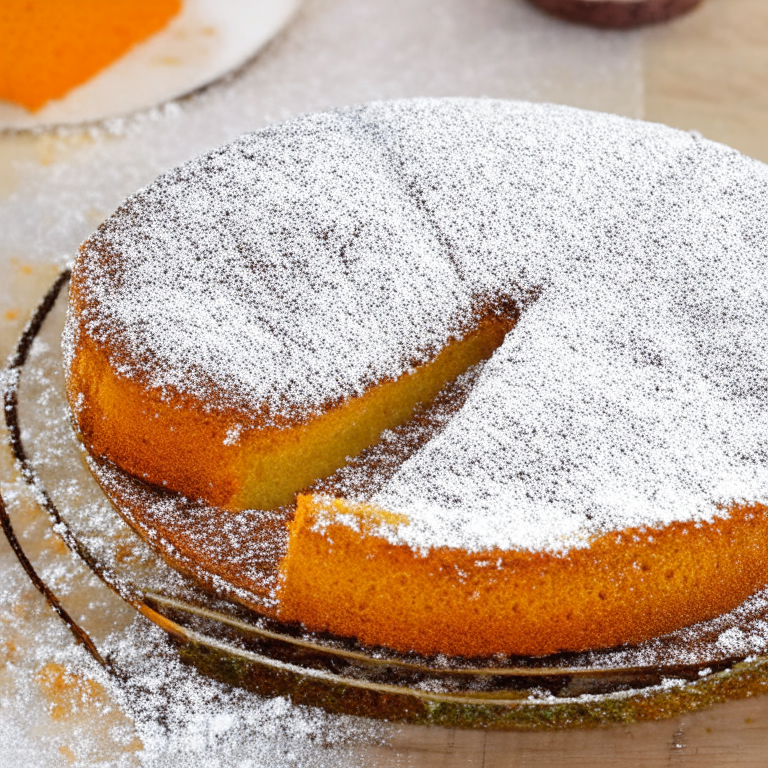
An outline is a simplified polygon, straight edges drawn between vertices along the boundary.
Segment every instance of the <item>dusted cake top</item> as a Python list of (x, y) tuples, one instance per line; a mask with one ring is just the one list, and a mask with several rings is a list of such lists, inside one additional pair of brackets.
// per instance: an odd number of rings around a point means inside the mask
[(498, 548), (568, 549), (603, 531), (711, 517), (735, 501), (768, 501), (767, 395), (768, 389), (768, 169), (730, 149), (662, 126), (559, 107), (482, 100), (422, 100), (373, 104), (304, 118), (249, 135), (168, 173), (130, 199), (84, 246), (73, 276), (87, 305), (84, 332), (112, 349), (119, 372), (154, 387), (203, 399), (211, 409), (249, 408), (267, 424), (304, 419), (330, 403), (361, 393), (381, 379), (397, 377), (467, 331), (488, 306), (518, 305), (520, 321), (477, 376), (464, 404), (369, 500), (410, 520), (385, 534), (419, 549), (445, 545), (479, 552)]

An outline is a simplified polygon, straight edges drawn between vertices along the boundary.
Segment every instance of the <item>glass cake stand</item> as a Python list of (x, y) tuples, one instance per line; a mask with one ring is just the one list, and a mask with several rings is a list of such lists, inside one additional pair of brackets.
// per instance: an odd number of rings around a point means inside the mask
[[(5, 414), (11, 448), (23, 480), (34, 492), (37, 504), (66, 545), (124, 601), (169, 634), (181, 658), (216, 679), (268, 695), (279, 695), (331, 711), (419, 724), (502, 729), (573, 727), (657, 719), (768, 691), (768, 590), (761, 591), (730, 613), (636, 646), (535, 658), (497, 656), (489, 659), (429, 658), (358, 645), (352, 641), (284, 625), (243, 604), (254, 602), (210, 578), (191, 578), (175, 567), (172, 548), (129, 525), (130, 513), (112, 504), (87, 467), (85, 452), (71, 431), (64, 393), (60, 337), (66, 313), (68, 271), (58, 277), (25, 329), (6, 373)], [(0, 522), (11, 545), (30, 578), (74, 634), (100, 663), (118, 675), (82, 626), (67, 612), (58, 596), (42, 580), (21, 545), (7, 506), (0, 500)]]

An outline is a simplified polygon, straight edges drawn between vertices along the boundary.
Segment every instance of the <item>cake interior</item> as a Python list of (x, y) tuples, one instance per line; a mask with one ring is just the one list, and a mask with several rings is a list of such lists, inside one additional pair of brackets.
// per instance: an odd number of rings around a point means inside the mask
[(451, 341), (429, 362), (415, 367), (395, 380), (382, 382), (359, 397), (346, 400), (317, 418), (288, 429), (259, 430), (249, 449), (243, 451), (243, 460), (246, 465), (242, 474), (246, 479), (241, 492), (232, 505), (236, 508), (269, 510), (291, 503), (297, 493), (320, 479), (331, 476), (351, 458), (379, 441), (383, 432), (395, 428), (411, 419), (418, 406), (429, 403), (452, 381), (478, 363), (489, 358), (502, 343), (506, 334), (515, 324), (514, 314), (488, 317), (462, 339)]

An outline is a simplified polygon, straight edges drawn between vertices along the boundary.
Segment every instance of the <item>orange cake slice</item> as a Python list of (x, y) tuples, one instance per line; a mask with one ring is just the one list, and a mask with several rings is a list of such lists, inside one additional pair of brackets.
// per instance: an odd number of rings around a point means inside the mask
[(38, 110), (51, 100), (61, 98), (124, 55), (134, 46), (164, 28), (181, 9), (181, 0), (4, 0), (0, 5), (0, 97), (33, 111)]

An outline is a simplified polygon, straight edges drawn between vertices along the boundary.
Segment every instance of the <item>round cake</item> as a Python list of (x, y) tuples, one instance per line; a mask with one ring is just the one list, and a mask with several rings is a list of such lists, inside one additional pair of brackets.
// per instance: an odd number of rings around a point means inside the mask
[(142, 535), (179, 567), (285, 621), (402, 651), (470, 656), (549, 653), (637, 642), (729, 610), (768, 582), (768, 347), (768, 168), (731, 149), (663, 126), (563, 107), (485, 100), (425, 100), (384, 102), (309, 116), (248, 135), (169, 172), (132, 197), (82, 246), (73, 271), (64, 343), (71, 416), (106, 492)]
[(699, 4), (702, 0), (529, 0), (534, 4), (551, 14), (566, 20), (604, 28), (623, 29), (667, 21), (691, 10)]

